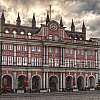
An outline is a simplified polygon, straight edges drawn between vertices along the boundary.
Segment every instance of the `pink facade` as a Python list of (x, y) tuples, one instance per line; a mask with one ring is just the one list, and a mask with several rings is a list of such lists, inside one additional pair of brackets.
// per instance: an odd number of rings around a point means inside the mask
[[(5, 23), (4, 16), (2, 13), (1, 22), (1, 37), (0, 37), (2, 57), (2, 87), (3, 89), (5, 84), (13, 90), (21, 88), (25, 88), (23, 85), (25, 84), (20, 81), (26, 79), (27, 76), (29, 85), (28, 84), (28, 89), (39, 89), (37, 90), (44, 89), (50, 89), (54, 91), (62, 91), (67, 89), (68, 88), (73, 88), (84, 89), (87, 87), (95, 87), (95, 83), (97, 82), (98, 78), (98, 46), (97, 42), (86, 40), (86, 28), (83, 22), (82, 31), (83, 32), (79, 32), (75, 31), (75, 26), (72, 25), (71, 30), (67, 30), (63, 27), (63, 23), (60, 19), (60, 24), (57, 22), (53, 20), (49, 20), (46, 24), (42, 24), (40, 28), (35, 26), (34, 28), (30, 27), (22, 26), (18, 24), (18, 20), (20, 20), (21, 19), (17, 19), (17, 24), (19, 25), (14, 25)], [(35, 87), (35, 81), (37, 82)], [(36, 22), (34, 18), (34, 23)]]

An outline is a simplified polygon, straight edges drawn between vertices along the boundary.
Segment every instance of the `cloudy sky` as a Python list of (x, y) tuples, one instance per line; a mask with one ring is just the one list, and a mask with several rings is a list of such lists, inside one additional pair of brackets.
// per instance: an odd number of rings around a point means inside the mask
[(22, 23), (24, 25), (31, 25), (31, 21), (33, 13), (35, 13), (37, 22), (37, 25), (44, 23), (46, 17), (46, 13), (49, 8), (49, 4), (51, 3), (52, 7), (52, 19), (56, 19), (54, 20), (59, 21), (61, 17), (62, 16), (64, 24), (67, 28), (65, 29), (70, 29), (70, 26), (72, 18), (74, 19), (74, 21), (76, 28), (77, 31), (81, 31), (82, 23), (83, 19), (85, 23), (87, 28), (87, 37), (100, 37), (100, 0), (49, 0), (51, 1), (47, 0), (0, 0), (0, 14), (3, 10), (5, 11), (6, 21), (8, 23), (13, 23), (15, 24), (17, 16), (18, 11), (19, 12), (21, 17)]

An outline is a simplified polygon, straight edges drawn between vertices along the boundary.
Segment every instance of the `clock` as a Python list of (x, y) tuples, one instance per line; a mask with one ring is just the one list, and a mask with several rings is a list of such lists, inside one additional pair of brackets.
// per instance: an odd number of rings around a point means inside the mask
[(58, 23), (54, 21), (51, 21), (48, 25), (50, 31), (57, 31), (58, 29)]

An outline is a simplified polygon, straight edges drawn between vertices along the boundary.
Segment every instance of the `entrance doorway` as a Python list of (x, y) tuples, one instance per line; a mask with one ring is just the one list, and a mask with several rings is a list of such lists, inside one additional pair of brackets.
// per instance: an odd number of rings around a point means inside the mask
[(41, 81), (39, 76), (33, 76), (32, 81), (32, 89), (36, 91), (40, 90), (41, 86)]
[(5, 75), (4, 77), (3, 75), (2, 82), (2, 86), (3, 90), (7, 91), (11, 91), (12, 89), (12, 80), (11, 76), (7, 75)]
[(90, 76), (89, 79), (88, 83), (89, 81), (88, 86), (88, 87), (93, 88), (95, 87), (95, 80), (93, 76)]
[(49, 79), (49, 87), (51, 92), (59, 91), (58, 90), (58, 78), (55, 76), (51, 76)]
[(84, 78), (81, 76), (79, 76), (77, 80), (77, 86), (79, 90), (83, 90), (84, 88)]
[(72, 78), (73, 77), (70, 76), (66, 77), (66, 89), (72, 89)]
[(25, 87), (24, 88), (25, 77), (26, 76), (22, 75), (18, 77), (18, 89), (24, 89)]

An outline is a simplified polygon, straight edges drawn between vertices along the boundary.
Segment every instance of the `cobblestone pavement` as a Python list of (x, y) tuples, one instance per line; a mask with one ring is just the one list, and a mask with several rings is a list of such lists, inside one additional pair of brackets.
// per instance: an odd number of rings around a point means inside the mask
[(100, 91), (96, 92), (98, 91), (93, 91), (89, 92), (77, 92), (63, 93), (39, 93), (27, 94), (29, 93), (23, 94), (3, 94), (0, 96), (0, 100), (100, 100)]

